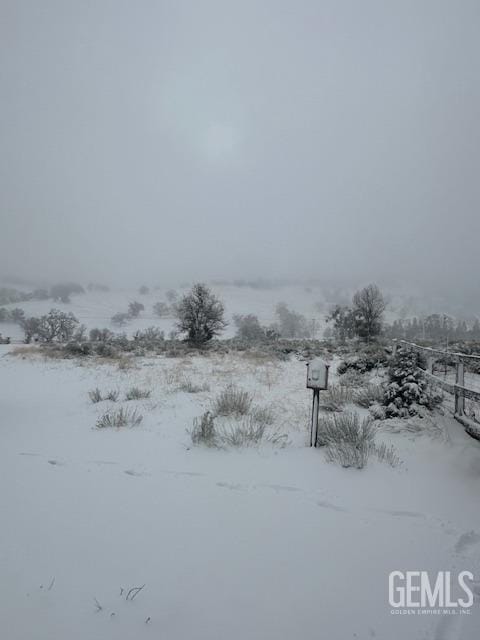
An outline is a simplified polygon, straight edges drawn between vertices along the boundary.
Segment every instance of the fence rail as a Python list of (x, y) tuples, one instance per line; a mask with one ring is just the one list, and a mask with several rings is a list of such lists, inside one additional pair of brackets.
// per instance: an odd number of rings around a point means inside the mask
[(427, 347), (419, 345), (415, 343), (404, 340), (398, 340), (394, 339), (394, 345), (404, 344), (413, 348), (418, 351), (429, 353), (433, 355), (437, 354), (443, 357), (447, 356), (452, 359), (462, 361), (475, 361), (480, 362), (480, 355), (467, 354), (460, 352), (453, 352), (446, 349), (435, 349), (431, 347)]

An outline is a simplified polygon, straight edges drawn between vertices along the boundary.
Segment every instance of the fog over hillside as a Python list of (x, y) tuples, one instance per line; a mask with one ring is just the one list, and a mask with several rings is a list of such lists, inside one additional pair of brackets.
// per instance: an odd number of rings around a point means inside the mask
[(0, 6), (0, 136), (0, 273), (3, 278), (56, 281), (61, 278), (106, 280), (119, 284), (225, 278), (318, 278), (350, 285), (373, 280), (435, 293), (459, 284), (458, 297), (470, 297), (478, 286), (470, 281), (478, 266), (480, 184), (476, 175), (480, 160), (478, 116), (480, 102), (478, 33), (480, 5), (472, 1), (352, 1), (140, 2), (113, 1), (87, 2), (4, 0)]

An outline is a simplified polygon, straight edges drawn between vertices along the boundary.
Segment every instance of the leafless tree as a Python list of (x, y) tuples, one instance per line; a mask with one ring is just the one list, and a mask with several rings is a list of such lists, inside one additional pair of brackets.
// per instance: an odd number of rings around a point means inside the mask
[(381, 332), (383, 315), (386, 307), (386, 303), (380, 290), (376, 284), (371, 284), (355, 293), (353, 299), (353, 310), (355, 317), (356, 328), (359, 336), (366, 338), (369, 343), (371, 338), (376, 336)]

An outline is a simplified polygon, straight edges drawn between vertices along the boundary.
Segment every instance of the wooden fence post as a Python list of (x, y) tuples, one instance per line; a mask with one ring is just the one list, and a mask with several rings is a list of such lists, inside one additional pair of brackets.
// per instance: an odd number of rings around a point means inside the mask
[[(456, 386), (455, 389), (455, 415), (463, 416), (465, 408), (465, 399), (463, 389), (460, 389)], [(456, 364), (456, 385), (464, 387), (464, 365), (463, 361), (458, 360)]]
[(431, 374), (433, 375), (434, 371), (434, 359), (432, 356), (428, 356), (427, 358), (427, 362), (426, 371)]

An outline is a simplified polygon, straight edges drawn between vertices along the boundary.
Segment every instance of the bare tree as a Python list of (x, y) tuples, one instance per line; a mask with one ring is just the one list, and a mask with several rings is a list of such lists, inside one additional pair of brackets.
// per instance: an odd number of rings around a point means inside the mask
[(374, 284), (371, 284), (366, 287), (356, 292), (353, 298), (353, 310), (355, 317), (356, 329), (359, 336), (366, 338), (368, 342), (374, 337), (380, 334), (382, 327), (382, 320), (386, 305), (384, 298), (378, 286)]
[(224, 329), (227, 324), (224, 319), (224, 307), (222, 303), (211, 291), (205, 284), (195, 284), (189, 293), (185, 295), (175, 307), (175, 311), (177, 318), (177, 327), (180, 332), (187, 334), (187, 340), (196, 344), (202, 344), (207, 342), (217, 335)]

